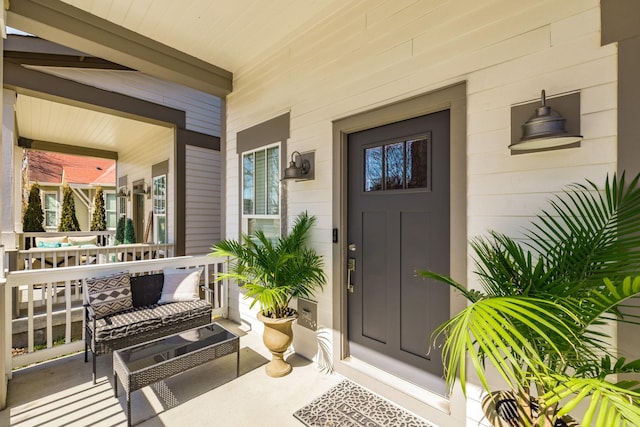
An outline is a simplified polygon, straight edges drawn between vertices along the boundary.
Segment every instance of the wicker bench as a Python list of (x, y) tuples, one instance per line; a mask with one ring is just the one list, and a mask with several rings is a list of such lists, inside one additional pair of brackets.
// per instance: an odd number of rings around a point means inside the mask
[[(101, 317), (97, 316), (91, 304), (85, 304), (85, 362), (88, 362), (88, 353), (91, 349), (93, 368), (93, 383), (96, 384), (96, 357), (120, 349), (211, 323), (212, 311), (211, 304), (203, 300), (173, 302), (164, 304), (158, 304), (162, 291), (164, 280), (164, 273), (156, 273), (130, 277), (131, 294), (133, 307), (116, 313)], [(202, 292), (211, 291), (201, 286)]]

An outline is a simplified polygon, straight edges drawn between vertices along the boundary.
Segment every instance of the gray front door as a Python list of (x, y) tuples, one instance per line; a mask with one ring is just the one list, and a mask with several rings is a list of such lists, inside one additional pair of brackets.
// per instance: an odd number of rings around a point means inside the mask
[(450, 215), (449, 109), (435, 113), (355, 133), (348, 134), (348, 239), (347, 262), (350, 267), (348, 301), (348, 334), (350, 354), (383, 370), (444, 395), (443, 369), (440, 351), (428, 348), (430, 335), (436, 326), (449, 317), (449, 290), (446, 285), (436, 284), (415, 277), (415, 270), (425, 268), (449, 275)]

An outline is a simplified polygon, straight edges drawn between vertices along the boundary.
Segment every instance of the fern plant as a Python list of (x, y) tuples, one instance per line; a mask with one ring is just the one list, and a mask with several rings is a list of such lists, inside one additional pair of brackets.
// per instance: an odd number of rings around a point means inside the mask
[[(611, 337), (602, 326), (609, 322), (626, 322), (638, 324), (640, 306), (632, 300), (640, 295), (640, 218), (640, 190), (637, 176), (627, 184), (624, 175), (607, 179), (603, 190), (592, 182), (572, 185), (551, 203), (551, 208), (542, 212), (524, 234), (525, 239), (517, 240), (497, 232), (491, 232), (489, 237), (475, 239), (471, 245), (476, 255), (477, 274), (483, 291), (468, 290), (465, 286), (435, 272), (422, 270), (417, 273), (426, 278), (445, 282), (459, 291), (469, 302), (466, 308), (438, 328), (432, 336), (432, 343), (442, 339), (447, 384), (450, 392), (458, 379), (465, 394), (468, 371), (475, 372), (485, 390), (491, 392), (485, 369), (486, 365), (492, 366), (516, 395), (523, 397), (521, 407), (539, 408), (524, 415), (523, 425), (531, 424), (552, 426), (581, 403), (587, 407), (580, 425), (605, 427), (640, 425), (640, 359), (631, 361), (618, 357), (616, 348), (611, 348)], [(625, 374), (619, 382), (611, 381), (613, 374)], [(525, 404), (537, 394), (537, 405)]]

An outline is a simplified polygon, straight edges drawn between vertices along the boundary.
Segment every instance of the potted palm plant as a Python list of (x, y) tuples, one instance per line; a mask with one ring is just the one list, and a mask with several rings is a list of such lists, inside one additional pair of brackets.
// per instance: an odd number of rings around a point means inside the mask
[[(586, 409), (580, 423), (584, 426), (640, 426), (640, 389), (638, 379), (640, 360), (627, 361), (619, 356), (607, 328), (608, 323), (638, 321), (638, 305), (630, 302), (640, 294), (640, 206), (640, 190), (637, 177), (627, 184), (623, 176), (607, 179), (603, 190), (591, 182), (573, 185), (551, 202), (551, 208), (542, 212), (524, 234), (525, 239), (515, 239), (493, 231), (489, 237), (475, 239), (471, 245), (476, 255), (477, 274), (483, 291), (471, 290), (450, 278), (430, 271), (418, 271), (418, 275), (446, 283), (458, 290), (469, 302), (463, 310), (437, 328), (432, 337), (433, 344), (441, 339), (447, 384), (450, 392), (457, 380), (466, 394), (467, 372), (473, 371), (488, 394), (483, 403), (485, 413), (494, 426), (563, 426), (577, 423), (566, 416), (579, 404)], [(486, 371), (487, 365), (496, 370), (509, 388), (505, 391), (492, 391)]]
[(292, 342), (292, 323), (298, 316), (297, 311), (290, 306), (292, 299), (299, 297), (307, 298), (312, 296), (315, 291), (322, 288), (326, 281), (322, 257), (312, 248), (306, 246), (309, 231), (316, 221), (315, 217), (304, 212), (297, 217), (290, 233), (272, 242), (262, 231), (257, 231), (253, 236), (243, 235), (240, 242), (233, 240), (223, 240), (213, 247), (212, 256), (230, 257), (229, 265), (226, 273), (220, 275), (220, 278), (230, 278), (236, 280), (240, 287), (245, 290), (245, 298), (252, 298), (251, 308), (258, 302), (260, 306), (258, 317), (265, 325), (263, 341), (274, 357), (265, 367), (268, 376), (280, 377), (289, 373), (292, 368), (284, 359), (283, 354)]

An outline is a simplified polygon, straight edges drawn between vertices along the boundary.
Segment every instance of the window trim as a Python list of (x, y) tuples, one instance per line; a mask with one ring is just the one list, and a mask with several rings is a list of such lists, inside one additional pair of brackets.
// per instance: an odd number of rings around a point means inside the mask
[[(240, 153), (239, 161), (240, 165), (240, 229), (243, 234), (249, 234), (249, 219), (277, 219), (278, 223), (278, 237), (282, 236), (282, 228), (284, 211), (283, 206), (283, 188), (279, 178), (282, 170), (283, 152), (285, 145), (283, 141), (276, 141), (276, 142), (249, 149)], [(265, 173), (267, 170), (267, 151), (275, 147), (279, 148), (277, 157), (278, 163), (277, 169), (278, 173), (278, 214), (248, 214), (244, 213), (244, 197), (245, 191), (244, 168), (244, 159), (246, 155), (253, 154), (257, 152), (265, 152)], [(265, 204), (268, 197), (266, 195), (268, 191), (268, 180), (264, 179), (265, 193)], [(254, 203), (253, 210), (255, 213), (255, 186), (254, 184), (252, 199)], [(255, 184), (255, 167), (254, 169), (253, 179)]]
[[(50, 191), (52, 190), (46, 191), (46, 190), (42, 192), (42, 204), (44, 216), (44, 229), (57, 229), (58, 225), (60, 221), (60, 216), (61, 202), (59, 196), (59, 191)], [(55, 205), (56, 205), (54, 209), (47, 209), (47, 195), (55, 195)], [(47, 225), (47, 211), (55, 211), (55, 225)]]
[[(103, 192), (105, 199), (105, 218), (107, 226), (107, 230), (115, 230), (117, 226), (118, 218), (118, 199), (117, 195), (115, 191), (111, 192), (112, 191), (106, 192), (107, 191)], [(108, 222), (108, 218), (109, 212), (113, 212), (115, 217), (115, 221), (114, 226), (110, 229)], [(108, 209), (108, 200), (109, 196), (113, 196), (114, 200), (114, 209)]]
[[(152, 189), (151, 187), (152, 197), (153, 227), (153, 236), (154, 242), (159, 243), (158, 232), (159, 218), (164, 218), (165, 229), (164, 230), (164, 243), (168, 243), (167, 216), (167, 186), (168, 180), (167, 173), (163, 173), (152, 177)], [(164, 180), (164, 213), (156, 212), (156, 201), (160, 199), (156, 197), (156, 182), (162, 179)]]

